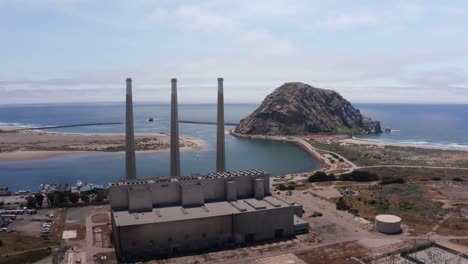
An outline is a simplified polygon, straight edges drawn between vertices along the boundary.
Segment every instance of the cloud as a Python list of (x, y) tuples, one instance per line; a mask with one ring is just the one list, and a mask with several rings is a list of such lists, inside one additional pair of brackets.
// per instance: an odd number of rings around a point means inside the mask
[(357, 26), (372, 26), (376, 25), (380, 23), (380, 18), (376, 15), (369, 11), (365, 10), (361, 10), (357, 11), (353, 11), (340, 14), (336, 16), (325, 19), (317, 25), (320, 29), (337, 30), (345, 30), (350, 29)]
[(417, 85), (421, 87), (430, 88), (434, 87), (439, 88), (445, 89), (447, 87), (452, 87), (458, 85), (468, 85), (468, 72), (461, 68), (445, 68), (441, 69), (426, 71), (422, 71), (415, 73), (413, 73), (405, 78), (403, 79), (410, 84)]

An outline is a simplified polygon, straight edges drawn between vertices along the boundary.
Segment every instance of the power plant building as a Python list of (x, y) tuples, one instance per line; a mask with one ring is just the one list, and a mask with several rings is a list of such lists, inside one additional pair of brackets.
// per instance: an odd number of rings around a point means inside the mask
[[(291, 237), (299, 233), (308, 232), (308, 223), (301, 219), (303, 210), (300, 204), (290, 204), (272, 196), (270, 192), (270, 175), (260, 170), (247, 170), (243, 171), (227, 172), (222, 171), (196, 176), (182, 176), (174, 175), (163, 177), (128, 179), (112, 183), (109, 186), (113, 233), (115, 250), (118, 258), (123, 261), (163, 257), (175, 254), (183, 254), (247, 243)], [(218, 140), (217, 169), (224, 169), (224, 131), (218, 128), (218, 138), (222, 132), (223, 140)], [(177, 173), (179, 160), (171, 160), (171, 170)], [(220, 79), (221, 93), (222, 97), (222, 79)], [(175, 144), (171, 144), (171, 153), (173, 149)], [(172, 113), (176, 109), (173, 104)], [(173, 96), (175, 86), (173, 81)], [(178, 128), (173, 125), (173, 130)], [(218, 120), (224, 120), (218, 116)]]

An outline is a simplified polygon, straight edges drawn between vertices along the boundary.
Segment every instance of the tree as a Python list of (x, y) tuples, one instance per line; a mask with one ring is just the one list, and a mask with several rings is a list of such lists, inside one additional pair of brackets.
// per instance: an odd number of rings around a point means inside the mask
[(107, 196), (103, 190), (100, 190), (96, 192), (95, 202), (96, 200), (96, 202), (100, 202), (107, 198)]
[(35, 198), (34, 197), (30, 195), (31, 196), (27, 196), (26, 199), (26, 203), (27, 201), (26, 206), (28, 208), (34, 208), (36, 204)]
[(82, 195), (81, 193), (81, 197), (80, 197), (83, 202), (85, 203), (89, 203), (90, 199), (90, 197), (88, 195), (83, 193)]
[(34, 198), (35, 198), (37, 206), (40, 208), (42, 208), (44, 198), (43, 194), (39, 193), (35, 194)]
[(328, 175), (324, 172), (322, 171), (318, 171), (308, 178), (309, 183), (310, 182), (317, 182), (332, 181), (336, 180), (335, 176), (332, 174)]
[(69, 194), (68, 192), (68, 198), (70, 202), (74, 204), (77, 203), (80, 197), (80, 195), (79, 194), (70, 192)]
[(4, 241), (0, 240), (0, 247), (3, 246), (3, 242)]

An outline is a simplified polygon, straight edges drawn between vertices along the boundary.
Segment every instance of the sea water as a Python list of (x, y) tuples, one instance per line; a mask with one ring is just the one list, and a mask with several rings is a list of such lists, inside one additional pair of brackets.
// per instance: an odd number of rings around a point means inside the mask
[[(0, 162), (0, 185), (9, 186), (11, 190), (26, 189), (36, 191), (41, 183), (55, 182), (73, 184), (78, 180), (100, 184), (106, 184), (124, 177), (125, 166), (124, 153), (77, 153), (43, 160)], [(302, 149), (290, 143), (272, 142), (237, 138), (226, 134), (226, 158), (227, 170), (261, 169), (273, 175), (302, 172), (321, 168), (319, 163)], [(10, 125), (34, 127), (39, 126), (107, 122), (125, 122), (125, 105), (121, 103), (104, 103), (102, 104), (64, 104), (0, 106), (0, 125)], [(181, 167), (183, 175), (215, 171), (216, 125), (180, 124), (180, 136), (199, 138), (206, 142), (206, 148), (199, 150), (181, 152)], [(166, 104), (135, 103), (134, 112), (135, 134), (156, 133), (169, 133), (170, 105)], [(137, 177), (169, 176), (169, 152), (137, 154)], [(216, 121), (216, 105), (179, 105), (179, 120)], [(125, 125), (96, 126), (53, 129), (47, 131), (71, 133), (124, 133)], [(225, 123), (237, 123), (255, 109), (257, 105), (225, 105)], [(225, 126), (226, 131), (235, 127)], [(148, 121), (151, 116), (155, 121)]]
[[(381, 122), (383, 129), (390, 128), (393, 132), (374, 135), (355, 136), (367, 140), (374, 140), (389, 143), (468, 150), (468, 105), (426, 105), (404, 104), (353, 104), (364, 114)], [(124, 153), (80, 153), (41, 160), (9, 162), (0, 162), (0, 185), (8, 185), (12, 190), (25, 189), (37, 190), (40, 183), (56, 182), (73, 184), (78, 180), (103, 184), (124, 177)], [(236, 138), (226, 134), (227, 170), (234, 170), (258, 168), (276, 175), (319, 169), (319, 164), (302, 149), (290, 143), (270, 142)], [(35, 126), (107, 122), (125, 122), (124, 103), (89, 103), (87, 104), (53, 104), (0, 106), (0, 125)], [(186, 175), (215, 171), (216, 126), (208, 125), (180, 124), (180, 136), (200, 138), (208, 144), (205, 149), (181, 153), (182, 174)], [(169, 104), (135, 103), (135, 133), (169, 133)], [(169, 152), (137, 154), (137, 171), (139, 177), (165, 176), (169, 175)], [(216, 121), (216, 105), (179, 105), (179, 119), (195, 121)], [(124, 125), (110, 125), (56, 129), (50, 131), (73, 133), (124, 133)], [(257, 105), (244, 105), (226, 104), (225, 109), (225, 122), (236, 123), (256, 109)], [(154, 122), (147, 122), (150, 117), (154, 117)], [(226, 130), (234, 128), (226, 125)]]

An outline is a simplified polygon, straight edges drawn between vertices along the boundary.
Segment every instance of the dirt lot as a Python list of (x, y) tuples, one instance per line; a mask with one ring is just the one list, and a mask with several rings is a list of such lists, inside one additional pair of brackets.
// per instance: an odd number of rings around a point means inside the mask
[(112, 248), (111, 242), (110, 239), (111, 230), (110, 226), (106, 224), (106, 225), (93, 226), (93, 245), (100, 247), (107, 248)]
[(308, 264), (325, 263), (342, 264), (355, 263), (348, 259), (352, 257), (360, 258), (366, 256), (367, 249), (353, 242), (347, 242), (324, 247), (323, 247), (300, 253), (295, 255)]
[(51, 241), (58, 243), (62, 240), (62, 234), (65, 222), (66, 209), (62, 208), (61, 208), (54, 210), (54, 223), (52, 227), (51, 233), (50, 235)]
[(449, 240), (450, 242), (461, 245), (468, 247), (468, 239), (453, 239)]
[(92, 216), (92, 222), (95, 223), (107, 223), (109, 222), (109, 218), (107, 213), (103, 213), (101, 214), (97, 214)]

